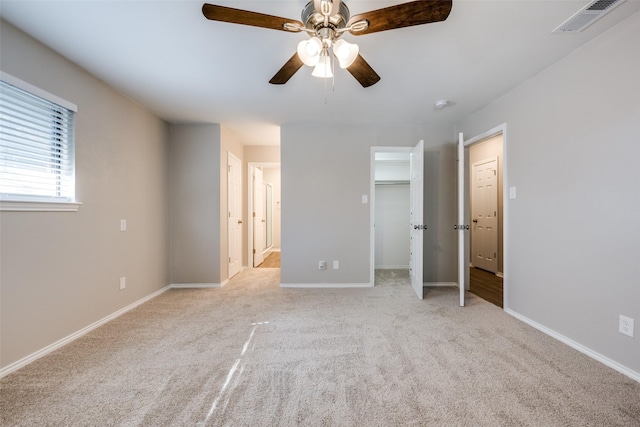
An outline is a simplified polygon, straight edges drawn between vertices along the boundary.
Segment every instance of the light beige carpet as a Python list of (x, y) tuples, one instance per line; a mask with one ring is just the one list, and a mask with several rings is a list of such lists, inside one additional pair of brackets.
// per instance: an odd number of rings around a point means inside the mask
[(457, 307), (458, 292), (453, 288), (428, 289), (424, 301), (416, 300), (405, 273), (385, 270), (376, 277), (380, 285), (370, 289), (280, 289), (277, 269), (256, 269), (240, 273), (225, 288), (169, 291), (61, 349), (0, 380), (0, 425), (5, 426), (364, 426), (640, 426), (640, 384), (612, 370), (505, 314), (501, 309), (470, 294), (467, 308)]

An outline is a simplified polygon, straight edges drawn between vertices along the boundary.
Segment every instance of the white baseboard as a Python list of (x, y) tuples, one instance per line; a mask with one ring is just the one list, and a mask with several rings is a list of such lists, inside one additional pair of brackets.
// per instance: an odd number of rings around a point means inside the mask
[(286, 288), (370, 288), (374, 286), (370, 283), (281, 283), (279, 287)]
[[(286, 288), (369, 288), (374, 286), (370, 283), (281, 283), (279, 287)], [(455, 282), (424, 282), (423, 285), (425, 287), (456, 287), (459, 285)]]
[[(170, 284), (169, 287), (173, 289), (183, 289), (204, 288), (219, 288), (224, 285), (222, 284), (210, 283), (183, 283), (179, 284)], [(228, 279), (227, 281), (224, 282), (228, 282)]]
[(125, 307), (77, 331), (17, 361), (1, 369), (0, 370), (0, 378), (1, 378), (60, 348), (83, 336), (97, 328), (120, 316), (125, 313), (150, 300), (170, 289), (170, 285), (163, 288)]
[(422, 287), (458, 287), (458, 283), (456, 282), (424, 282)]
[(540, 331), (558, 340), (580, 352), (621, 373), (638, 382), (640, 382), (640, 373), (628, 368), (613, 360), (559, 333), (524, 316), (508, 308), (504, 308), (505, 312)]

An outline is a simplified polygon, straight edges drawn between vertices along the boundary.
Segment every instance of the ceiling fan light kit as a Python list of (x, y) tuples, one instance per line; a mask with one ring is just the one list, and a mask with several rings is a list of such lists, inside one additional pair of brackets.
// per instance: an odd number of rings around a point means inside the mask
[(302, 11), (302, 20), (304, 27), (295, 28), (313, 35), (308, 41), (302, 41), (298, 46), (297, 54), (305, 65), (313, 67), (312, 76), (322, 78), (333, 78), (333, 72), (332, 57), (335, 56), (338, 60), (341, 68), (347, 68), (354, 62), (359, 50), (357, 45), (346, 42), (339, 38), (346, 30), (350, 14), (347, 5), (339, 0), (315, 0), (308, 3)]
[(331, 60), (328, 53), (326, 49), (323, 49), (322, 53), (320, 54), (319, 61), (312, 72), (312, 76), (316, 77), (325, 78), (332, 78), (333, 76), (332, 65)]
[(273, 84), (284, 84), (304, 65), (314, 67), (313, 76), (325, 78), (333, 78), (332, 56), (336, 57), (341, 68), (345, 69), (364, 87), (371, 86), (379, 81), (380, 77), (359, 53), (359, 47), (340, 38), (344, 32), (357, 36), (394, 29), (443, 21), (447, 19), (452, 7), (452, 0), (417, 0), (363, 13), (352, 17), (346, 4), (340, 0), (311, 0), (303, 9), (301, 18), (303, 22), (259, 13), (204, 3), (202, 9), (203, 15), (210, 20), (291, 32), (305, 32), (312, 37), (298, 44), (296, 53), (283, 66), (269, 82)]
[(352, 65), (359, 53), (359, 49), (358, 45), (349, 43), (342, 39), (335, 41), (333, 48), (334, 54), (338, 60), (341, 68), (345, 69)]
[(299, 43), (297, 49), (297, 53), (300, 58), (305, 65), (310, 66), (314, 66), (318, 64), (321, 51), (322, 53), (323, 48), (321, 40), (317, 37), (313, 37), (308, 40), (304, 40)]

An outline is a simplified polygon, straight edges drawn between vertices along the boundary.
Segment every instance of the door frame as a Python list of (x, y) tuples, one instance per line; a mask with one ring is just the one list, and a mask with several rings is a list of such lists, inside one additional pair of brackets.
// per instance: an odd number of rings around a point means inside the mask
[(415, 147), (407, 146), (371, 146), (370, 161), (370, 240), (370, 286), (375, 287), (375, 167), (376, 169), (375, 155), (377, 152), (392, 153), (411, 153)]
[[(502, 134), (502, 168), (503, 210), (502, 222), (503, 240), (502, 262), (503, 266), (503, 310), (507, 310), (508, 293), (509, 289), (508, 284), (508, 245), (509, 193), (507, 185), (508, 181), (508, 159), (507, 124), (503, 123), (471, 138), (464, 140), (463, 145), (464, 149), (462, 154), (464, 163), (464, 176), (458, 178), (462, 179), (463, 184), (464, 210), (464, 214), (465, 221), (460, 224), (468, 224), (470, 221), (470, 209), (469, 168), (469, 150), (470, 146), (483, 142), (498, 135)], [(464, 272), (464, 290), (469, 291), (469, 266), (471, 257), (470, 250), (470, 233), (464, 233), (464, 260), (463, 264)], [(461, 290), (461, 306), (465, 305), (464, 304)]]
[[(239, 251), (240, 255), (238, 272), (237, 270), (232, 276), (231, 271), (231, 259), (232, 255), (231, 250), (232, 240), (229, 232), (230, 228), (229, 220), (231, 213), (231, 208), (229, 200), (231, 196), (230, 180), (227, 177), (227, 253), (228, 257), (227, 270), (228, 279), (230, 279), (242, 269), (242, 262), (243, 232), (242, 224), (239, 228), (240, 241), (234, 243), (239, 243), (240, 248)], [(242, 185), (242, 161), (235, 155), (231, 151), (227, 151), (227, 173), (229, 174), (231, 170), (231, 159), (239, 165), (240, 169), (238, 176), (239, 181), (237, 191), (235, 195), (240, 204), (239, 211), (239, 220), (241, 225), (242, 223)]]
[(247, 236), (247, 268), (253, 269), (253, 251), (254, 247), (253, 240), (254, 239), (253, 232), (253, 223), (252, 219), (253, 205), (253, 169), (261, 167), (264, 168), (281, 168), (281, 162), (248, 162), (247, 165)]

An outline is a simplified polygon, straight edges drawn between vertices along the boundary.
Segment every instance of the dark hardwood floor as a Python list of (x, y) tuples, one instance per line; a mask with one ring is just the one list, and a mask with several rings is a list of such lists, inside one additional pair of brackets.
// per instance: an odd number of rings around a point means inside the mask
[(499, 307), (503, 308), (503, 279), (493, 273), (473, 267), (470, 270), (470, 292)]

